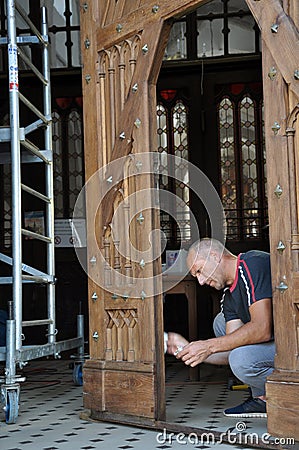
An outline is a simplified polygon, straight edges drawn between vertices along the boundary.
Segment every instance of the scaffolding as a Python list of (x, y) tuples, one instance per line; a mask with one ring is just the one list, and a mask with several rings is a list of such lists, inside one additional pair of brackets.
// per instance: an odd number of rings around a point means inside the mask
[[(0, 164), (9, 164), (11, 168), (12, 208), (12, 255), (0, 253), (0, 261), (11, 268), (12, 272), (11, 276), (0, 276), (0, 284), (12, 284), (12, 299), (8, 303), (8, 319), (6, 323), (6, 346), (0, 348), (0, 361), (5, 361), (4, 376), (0, 377), (1, 387), (1, 400), (4, 405), (6, 423), (16, 423), (19, 411), (20, 382), (26, 379), (17, 373), (17, 365), (21, 368), (30, 360), (52, 355), (57, 359), (62, 351), (77, 348), (78, 352), (74, 361), (73, 380), (78, 385), (82, 385), (82, 365), (84, 357), (84, 322), (82, 314), (77, 315), (77, 336), (72, 339), (56, 342), (55, 293), (55, 265), (53, 163), (50, 72), (49, 55), (49, 44), (46, 7), (41, 7), (41, 30), (40, 32), (28, 17), (25, 10), (13, 0), (6, 0), (7, 30), (7, 37), (0, 38), (0, 46), (7, 47), (9, 96), (9, 125), (0, 127)], [(23, 320), (23, 288), (28, 283), (37, 283), (46, 289), (47, 317), (39, 320)], [(39, 232), (22, 227), (22, 195), (23, 191), (44, 203), (45, 217), (45, 232)], [(29, 69), (37, 83), (41, 83), (43, 95), (43, 112), (19, 91), (19, 65), (20, 61)], [(46, 247), (46, 270), (40, 270), (24, 263), (22, 259), (24, 238), (33, 239)], [(22, 183), (22, 166), (27, 163), (36, 164), (36, 170), (42, 171), (45, 182), (44, 192)], [(23, 327), (47, 326), (47, 344), (23, 346)], [(22, 127), (20, 113), (20, 101), (36, 119), (28, 125)], [(17, 13), (28, 26), (30, 33), (22, 36), (17, 36), (16, 17)], [(41, 51), (42, 71), (34, 64), (31, 49), (33, 45)], [(27, 137), (37, 130), (43, 134), (43, 149)]]

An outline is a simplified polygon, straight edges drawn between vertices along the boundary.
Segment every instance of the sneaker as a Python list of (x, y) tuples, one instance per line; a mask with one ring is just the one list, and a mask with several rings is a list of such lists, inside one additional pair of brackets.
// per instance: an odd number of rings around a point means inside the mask
[(253, 417), (260, 418), (267, 417), (266, 408), (266, 402), (258, 398), (254, 398), (250, 397), (243, 403), (235, 407), (224, 410), (224, 415), (229, 417), (244, 418), (248, 418)]

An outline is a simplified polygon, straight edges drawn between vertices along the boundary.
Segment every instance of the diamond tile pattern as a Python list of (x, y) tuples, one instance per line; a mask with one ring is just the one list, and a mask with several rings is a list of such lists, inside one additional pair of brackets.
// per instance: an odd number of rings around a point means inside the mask
[[(194, 442), (187, 435), (180, 442), (178, 435), (164, 431), (157, 431), (102, 422), (83, 420), (82, 392), (82, 388), (74, 385), (72, 381), (72, 371), (67, 360), (44, 360), (30, 362), (24, 370), (26, 382), (21, 385), (20, 413), (16, 424), (6, 425), (2, 409), (0, 415), (0, 448), (7, 450), (70, 450), (93, 449), (113, 450), (122, 449), (147, 450), (162, 449), (180, 450), (203, 449), (216, 449), (227, 450), (242, 447), (225, 443), (201, 441)], [(222, 409), (239, 403), (248, 396), (248, 392), (227, 390), (227, 369), (215, 366), (202, 365), (200, 382), (188, 381), (188, 369), (180, 363), (171, 359), (166, 362), (166, 380), (167, 420), (173, 423), (203, 428), (210, 432), (224, 432), (230, 429), (234, 430), (238, 421), (223, 416)], [(244, 420), (247, 431), (261, 435), (266, 432), (266, 419)]]

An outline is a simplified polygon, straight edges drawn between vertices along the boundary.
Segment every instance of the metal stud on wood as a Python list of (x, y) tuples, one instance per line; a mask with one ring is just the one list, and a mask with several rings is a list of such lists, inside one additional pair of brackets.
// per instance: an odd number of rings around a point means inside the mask
[(146, 43), (142, 48), (142, 50), (143, 54), (147, 54), (149, 50), (148, 46)]
[(277, 71), (275, 67), (272, 67), (269, 72), (268, 75), (271, 80), (272, 80), (276, 77), (277, 73)]
[(285, 249), (286, 248), (283, 242), (280, 240), (277, 246), (277, 249), (279, 253), (282, 253)]
[(94, 256), (92, 256), (89, 261), (91, 263), (89, 264), (95, 265), (97, 261), (96, 257)]
[(278, 183), (274, 191), (274, 192), (278, 199), (279, 198), (280, 198), (283, 192), (283, 189), (282, 188)]
[(288, 289), (288, 285), (283, 281), (281, 281), (279, 285), (275, 288), (277, 289), (282, 293), (283, 293)]
[(88, 4), (85, 2), (86, 3), (82, 4), (82, 9), (84, 13), (86, 13), (88, 9)]
[(271, 127), (273, 132), (274, 132), (274, 133), (276, 136), (281, 127), (280, 126), (278, 122), (274, 122), (273, 126)]
[(95, 342), (96, 341), (97, 342), (99, 338), (98, 332), (96, 331), (95, 331), (92, 336)]
[(144, 221), (145, 220), (143, 215), (141, 212), (140, 214), (137, 219), (136, 219), (139, 224), (141, 225)]
[(134, 125), (137, 127), (135, 128), (140, 128), (141, 122), (142, 121), (138, 118), (137, 118), (134, 123)]

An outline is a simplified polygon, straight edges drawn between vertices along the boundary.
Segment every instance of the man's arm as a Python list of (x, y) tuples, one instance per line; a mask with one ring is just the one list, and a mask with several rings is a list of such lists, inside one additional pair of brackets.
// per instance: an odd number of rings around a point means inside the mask
[(226, 335), (202, 341), (198, 341), (192, 342), (186, 346), (182, 351), (178, 353), (177, 357), (192, 367), (204, 361), (213, 363), (213, 359), (217, 360), (216, 354), (220, 352), (226, 352), (241, 346), (265, 342), (270, 341), (272, 334), (272, 299), (266, 298), (258, 301), (251, 305), (249, 309), (251, 318), (250, 322), (240, 326), (240, 320), (233, 320), (227, 323)]

